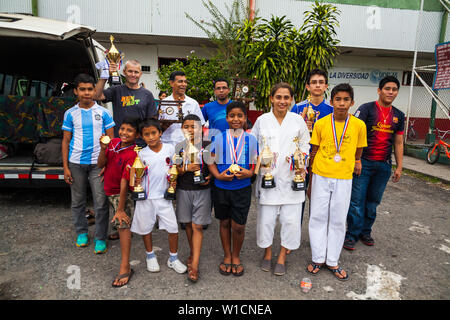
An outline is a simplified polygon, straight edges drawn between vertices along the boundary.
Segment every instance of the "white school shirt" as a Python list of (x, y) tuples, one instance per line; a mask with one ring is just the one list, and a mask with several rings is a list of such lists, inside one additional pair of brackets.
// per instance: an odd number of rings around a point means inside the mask
[(164, 194), (169, 186), (167, 179), (168, 172), (170, 168), (171, 161), (175, 151), (174, 147), (172, 145), (163, 143), (162, 149), (158, 152), (152, 151), (148, 146), (144, 148), (139, 152), (139, 156), (144, 166), (148, 166), (146, 175), (142, 179), (142, 185), (146, 193), (148, 199), (160, 199), (164, 198)]
[[(161, 137), (161, 141), (164, 143), (168, 143), (174, 146), (185, 139), (185, 138), (181, 129), (181, 123), (172, 123), (164, 132)], [(202, 126), (205, 124), (204, 118), (199, 105), (197, 101), (185, 95), (184, 103), (182, 105), (182, 111), (184, 117), (189, 114), (195, 114), (200, 118)], [(172, 120), (178, 120), (178, 106), (161, 106), (160, 110), (165, 112), (159, 114), (159, 119)], [(162, 100), (174, 101), (173, 94)]]
[(72, 138), (69, 147), (68, 161), (72, 163), (81, 164), (96, 164), (100, 151), (100, 145), (99, 140), (102, 134), (106, 133), (106, 130), (115, 126), (111, 113), (105, 108), (95, 103), (92, 107), (88, 109), (80, 108), (78, 104), (66, 111), (64, 115), (62, 130), (72, 132)]
[(264, 146), (262, 136), (266, 137), (266, 142), (272, 152), (277, 153), (275, 165), (271, 172), (274, 177), (276, 186), (273, 188), (267, 189), (261, 188), (261, 179), (265, 172), (260, 168), (256, 185), (255, 192), (260, 204), (265, 205), (299, 204), (305, 200), (305, 191), (293, 191), (291, 187), (295, 172), (290, 170), (290, 162), (286, 161), (286, 157), (290, 157), (296, 149), (296, 145), (293, 141), (294, 137), (298, 137), (300, 148), (303, 153), (309, 154), (309, 147), (310, 135), (306, 123), (300, 115), (288, 111), (280, 126), (273, 112), (272, 111), (258, 117), (252, 129), (251, 133), (257, 138), (260, 148), (260, 155), (263, 151)]

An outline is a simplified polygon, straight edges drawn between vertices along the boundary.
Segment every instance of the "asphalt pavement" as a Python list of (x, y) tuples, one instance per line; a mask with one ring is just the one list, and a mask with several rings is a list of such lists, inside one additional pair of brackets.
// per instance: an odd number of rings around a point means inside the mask
[[(376, 245), (370, 248), (358, 241), (355, 252), (342, 250), (340, 264), (349, 273), (350, 279), (341, 283), (328, 270), (322, 269), (317, 276), (310, 276), (305, 269), (311, 257), (308, 233), (308, 216), (306, 212), (302, 230), (301, 248), (290, 253), (286, 263), (287, 273), (283, 276), (261, 271), (258, 267), (264, 251), (256, 246), (256, 205), (253, 201), (249, 215), (241, 258), (246, 271), (242, 277), (224, 276), (217, 271), (223, 256), (218, 230), (218, 222), (216, 218), (205, 232), (200, 264), (200, 280), (194, 284), (188, 281), (186, 274), (180, 275), (167, 267), (168, 249), (167, 233), (163, 230), (153, 231), (153, 245), (161, 267), (159, 274), (146, 272), (145, 251), (141, 237), (135, 234), (132, 239), (131, 263), (135, 273), (129, 284), (119, 289), (112, 288), (111, 284), (118, 271), (120, 260), (119, 241), (109, 241), (107, 254), (94, 255), (92, 242), (87, 248), (75, 248), (75, 234), (70, 211), (70, 189), (0, 189), (0, 299), (21, 300), (25, 299), (98, 300), (118, 299), (123, 300), (203, 300), (416, 300), (448, 300), (450, 296), (450, 229), (449, 210), (450, 188), (447, 184), (427, 182), (405, 174), (398, 183), (389, 182), (382, 201), (372, 235)], [(184, 231), (180, 230), (179, 245), (179, 255), (184, 261), (187, 257), (189, 249)], [(312, 290), (304, 294), (300, 289), (300, 282), (304, 276), (312, 279)], [(274, 252), (280, 250), (279, 225), (275, 233)], [(88, 230), (91, 238), (94, 232), (94, 225)], [(276, 255), (272, 261), (272, 269), (276, 261)]]

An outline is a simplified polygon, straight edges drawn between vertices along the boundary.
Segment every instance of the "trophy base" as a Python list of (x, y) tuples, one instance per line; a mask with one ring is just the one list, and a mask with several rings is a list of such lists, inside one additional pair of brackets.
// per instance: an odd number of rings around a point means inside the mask
[(142, 192), (132, 192), (131, 196), (132, 200), (138, 201), (139, 200), (146, 200), (146, 195), (145, 191), (140, 191)]
[(263, 178), (261, 182), (261, 187), (264, 188), (275, 188), (276, 186), (273, 176), (271, 179), (267, 179)]
[(292, 182), (292, 186), (291, 184), (292, 190), (297, 191), (302, 191), (306, 190), (306, 182), (304, 181), (299, 182), (293, 181)]
[(169, 200), (176, 200), (176, 195), (175, 191), (174, 193), (169, 192), (166, 190), (164, 195), (164, 199)]
[(206, 182), (205, 178), (204, 178), (203, 174), (199, 174), (201, 175), (195, 176), (194, 174), (193, 181), (195, 185), (200, 184), (202, 184)]
[(110, 79), (111, 85), (121, 85), (121, 81), (120, 76), (111, 76)]

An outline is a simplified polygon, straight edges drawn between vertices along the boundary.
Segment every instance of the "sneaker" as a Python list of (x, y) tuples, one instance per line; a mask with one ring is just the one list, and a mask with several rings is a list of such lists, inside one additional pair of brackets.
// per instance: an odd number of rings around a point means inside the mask
[(374, 239), (369, 235), (360, 235), (360, 238), (363, 243), (368, 246), (373, 246), (374, 244)]
[(147, 266), (147, 270), (150, 272), (158, 272), (160, 271), (160, 267), (157, 260), (156, 256), (149, 259), (146, 259)]
[(105, 240), (100, 240), (96, 239), (95, 241), (95, 245), (94, 252), (96, 254), (102, 254), (107, 252), (107, 244)]
[(79, 234), (76, 241), (76, 246), (79, 247), (84, 247), (88, 246), (89, 241), (87, 232), (82, 234)]
[(178, 259), (172, 262), (170, 261), (170, 257), (167, 262), (167, 266), (170, 268), (175, 270), (176, 272), (181, 274), (186, 272), (187, 268), (182, 262)]
[(343, 246), (343, 248), (344, 248), (351, 251), (355, 249), (355, 241), (350, 239), (345, 239)]

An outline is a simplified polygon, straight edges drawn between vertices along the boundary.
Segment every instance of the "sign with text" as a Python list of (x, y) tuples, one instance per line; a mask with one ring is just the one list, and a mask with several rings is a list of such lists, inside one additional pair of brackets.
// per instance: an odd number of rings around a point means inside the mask
[(445, 43), (437, 44), (435, 48), (436, 72), (433, 84), (433, 90), (446, 89), (450, 89), (450, 41)]
[(393, 76), (397, 78), (401, 82), (402, 71), (398, 70), (387, 70), (369, 69), (347, 68), (331, 68), (328, 73), (329, 83), (334, 85), (341, 83), (348, 83), (354, 86), (378, 86), (380, 80), (387, 76)]

